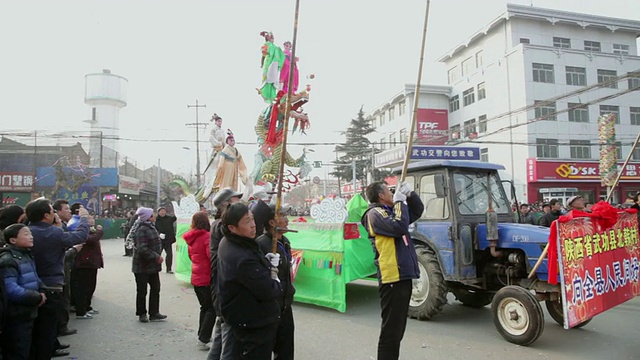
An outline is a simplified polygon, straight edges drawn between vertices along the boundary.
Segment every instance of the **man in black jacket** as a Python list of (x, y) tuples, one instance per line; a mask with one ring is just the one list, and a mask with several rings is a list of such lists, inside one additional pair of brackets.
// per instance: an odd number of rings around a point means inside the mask
[(227, 359), (232, 356), (233, 340), (233, 333), (230, 327), (220, 315), (220, 311), (217, 300), (217, 293), (215, 285), (218, 269), (218, 250), (220, 242), (223, 238), (221, 218), (223, 213), (230, 204), (240, 201), (243, 194), (237, 192), (230, 188), (226, 188), (217, 192), (214, 198), (214, 205), (216, 209), (215, 219), (211, 226), (210, 244), (211, 266), (211, 284), (212, 298), (217, 317), (214, 329), (211, 348), (208, 354), (207, 360), (222, 359)]
[(252, 214), (244, 203), (236, 203), (229, 206), (222, 216), (224, 238), (221, 240), (218, 252), (218, 269), (216, 284), (220, 314), (233, 330), (234, 336), (233, 359), (271, 359), (276, 334), (281, 315), (277, 299), (282, 297), (282, 289), (278, 275), (279, 255), (272, 253), (263, 254), (255, 240), (255, 224)]
[(293, 314), (291, 306), (293, 302), (295, 291), (291, 277), (291, 262), (292, 258), (290, 241), (284, 236), (284, 234), (288, 226), (287, 212), (290, 208), (286, 207), (281, 208), (276, 221), (274, 204), (267, 205), (261, 200), (260, 199), (252, 209), (256, 225), (256, 229), (264, 227), (264, 233), (258, 236), (256, 240), (263, 254), (272, 253), (273, 239), (277, 238), (277, 253), (280, 255), (278, 269), (278, 276), (283, 291), (282, 296), (277, 299), (281, 310), (281, 320), (278, 327), (273, 351), (276, 359), (281, 360), (294, 360), (294, 332), (295, 328)]
[(561, 215), (561, 211), (562, 205), (558, 199), (552, 199), (549, 203), (550, 211), (544, 214), (539, 220), (538, 225), (548, 227), (550, 227), (552, 222), (558, 219)]
[(166, 272), (169, 274), (173, 274), (172, 267), (173, 253), (172, 246), (176, 241), (176, 237), (174, 225), (177, 219), (176, 216), (168, 215), (164, 206), (157, 209), (156, 228), (162, 241), (162, 247), (166, 254), (165, 260), (166, 264)]
[(32, 252), (35, 259), (38, 276), (46, 286), (45, 293), (48, 300), (38, 310), (38, 315), (34, 324), (31, 357), (35, 359), (48, 359), (53, 355), (66, 355), (70, 353), (55, 348), (57, 341), (56, 337), (58, 329), (58, 318), (59, 310), (64, 306), (64, 302), (62, 293), (65, 282), (64, 269), (64, 259), (66, 250), (71, 247), (85, 242), (89, 233), (88, 218), (89, 214), (83, 207), (78, 210), (80, 221), (76, 230), (65, 232), (62, 228), (52, 225), (55, 219), (54, 209), (48, 199), (38, 199), (27, 204), (25, 211), (30, 222), (30, 227), (34, 241)]

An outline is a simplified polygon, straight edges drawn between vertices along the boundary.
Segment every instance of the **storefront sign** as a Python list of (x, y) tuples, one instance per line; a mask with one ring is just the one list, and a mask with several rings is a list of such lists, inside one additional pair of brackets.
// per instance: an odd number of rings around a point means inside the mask
[(434, 145), (444, 145), (448, 139), (448, 110), (438, 109), (418, 109), (417, 118), (417, 138), (420, 143)]
[(119, 177), (118, 192), (122, 194), (135, 195), (140, 195), (140, 190), (142, 186), (140, 180), (129, 176), (120, 175)]
[(480, 160), (480, 149), (472, 147), (463, 147), (441, 146), (412, 146), (411, 160), (431, 160), (435, 159), (440, 160)]
[(563, 293), (565, 328), (571, 328), (591, 318), (640, 294), (639, 278), (640, 266), (640, 250), (638, 246), (637, 215), (623, 212), (614, 226), (605, 230), (599, 229), (596, 223), (587, 217), (576, 218), (566, 223), (559, 223), (558, 252)]
[[(529, 182), (542, 181), (556, 181), (560, 180), (583, 181), (600, 181), (599, 163), (597, 162), (540, 161), (536, 159), (527, 159), (527, 177)], [(640, 180), (640, 163), (630, 163), (622, 170), (623, 163), (618, 163), (618, 170), (622, 173), (621, 180), (632, 180), (636, 181)]]
[(0, 191), (24, 191), (28, 192), (33, 191), (34, 185), (34, 173), (14, 172), (0, 172)]
[(403, 162), (406, 155), (406, 146), (404, 145), (387, 150), (375, 155), (374, 161), (376, 168), (383, 167), (393, 167), (397, 166)]

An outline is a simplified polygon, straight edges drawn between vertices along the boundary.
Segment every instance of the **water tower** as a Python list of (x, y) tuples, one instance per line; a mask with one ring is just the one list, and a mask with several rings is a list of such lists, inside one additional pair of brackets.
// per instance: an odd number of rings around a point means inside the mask
[(91, 126), (91, 135), (89, 149), (89, 153), (91, 157), (90, 167), (117, 167), (117, 163), (118, 141), (116, 140), (119, 136), (119, 110), (127, 105), (127, 88), (128, 80), (121, 76), (112, 74), (110, 70), (106, 69), (100, 73), (96, 73), (85, 75), (85, 103), (92, 107), (91, 118), (87, 121)]

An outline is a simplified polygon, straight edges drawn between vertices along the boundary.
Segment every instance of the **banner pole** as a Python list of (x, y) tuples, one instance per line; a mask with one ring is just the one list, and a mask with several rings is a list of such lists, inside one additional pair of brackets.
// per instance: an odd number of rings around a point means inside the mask
[(413, 111), (410, 130), (407, 147), (400, 179), (397, 186), (399, 187), (405, 179), (412, 150), (416, 125), (421, 83), (425, 48), (429, 14), (430, 6), (430, 0), (427, 0), (424, 21), (423, 31), (420, 55), (418, 74), (415, 90), (413, 106)]
[[(279, 219), (280, 215), (279, 215), (282, 204), (282, 192), (284, 168), (287, 151), (286, 146), (288, 131), (289, 118), (291, 109), (291, 101), (293, 86), (292, 86), (296, 61), (297, 35), (298, 26), (299, 8), (300, 0), (296, 0), (294, 19), (293, 37), (288, 82), (289, 86), (288, 87), (284, 117), (282, 145), (282, 150), (280, 156), (277, 185), (277, 194), (275, 212), (276, 221)], [(274, 235), (272, 242), (272, 253), (276, 253), (277, 249), (277, 239)]]

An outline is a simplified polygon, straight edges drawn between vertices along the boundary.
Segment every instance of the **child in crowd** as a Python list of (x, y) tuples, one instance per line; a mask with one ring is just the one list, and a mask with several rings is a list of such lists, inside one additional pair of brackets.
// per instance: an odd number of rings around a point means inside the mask
[(8, 246), (0, 250), (0, 269), (5, 287), (8, 304), (6, 325), (1, 337), (3, 355), (5, 359), (28, 359), (31, 345), (33, 323), (37, 315), (37, 308), (46, 302), (46, 295), (38, 291), (44, 287), (37, 274), (35, 262), (30, 250), (33, 246), (33, 237), (30, 230), (26, 225), (17, 223), (9, 226), (3, 231)]

